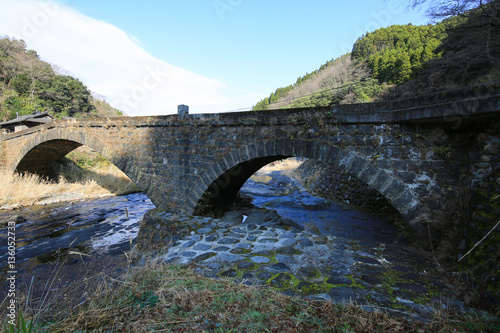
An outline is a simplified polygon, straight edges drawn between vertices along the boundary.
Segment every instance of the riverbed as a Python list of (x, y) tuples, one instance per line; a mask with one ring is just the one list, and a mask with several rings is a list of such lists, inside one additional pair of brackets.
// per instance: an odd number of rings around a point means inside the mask
[[(241, 194), (250, 197), (255, 207), (229, 212), (222, 219), (186, 216), (164, 210), (162, 218), (169, 220), (175, 217), (190, 226), (190, 234), (177, 240), (170, 247), (154, 251), (167, 263), (197, 266), (198, 273), (215, 278), (224, 277), (250, 285), (271, 285), (289, 295), (336, 302), (356, 302), (368, 309), (375, 307), (390, 309), (395, 313), (403, 313), (412, 318), (427, 320), (443, 307), (462, 311), (466, 309), (453, 282), (437, 270), (430, 253), (411, 247), (396, 227), (381, 218), (343, 204), (312, 196), (296, 181), (278, 172), (272, 172), (263, 176), (250, 179), (241, 190)], [(155, 207), (143, 193), (124, 196), (24, 208), (14, 211), (0, 211), (0, 219), (4, 221), (17, 218), (19, 222), (16, 227), (18, 286), (20, 291), (35, 299), (40, 299), (46, 295), (48, 283), (53, 297), (69, 298), (72, 307), (87, 301), (101, 274), (117, 277), (133, 264), (129, 256), (135, 244), (141, 220), (145, 212)], [(0, 269), (3, 300), (7, 259), (6, 230), (0, 231)], [(75, 281), (81, 282), (78, 288), (71, 285)], [(70, 293), (78, 293), (75, 301)]]

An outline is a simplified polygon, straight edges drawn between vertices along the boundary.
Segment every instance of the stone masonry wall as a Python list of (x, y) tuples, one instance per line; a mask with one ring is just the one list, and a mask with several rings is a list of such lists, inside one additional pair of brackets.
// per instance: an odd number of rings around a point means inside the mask
[(320, 162), (312, 160), (306, 160), (295, 172), (296, 176), (311, 193), (327, 199), (342, 202), (351, 205), (359, 207), (365, 210), (379, 214), (388, 215), (399, 215), (391, 205), (389, 201), (385, 198), (377, 191), (371, 188), (366, 184), (359, 181), (356, 177), (333, 166)]
[(455, 228), (455, 235), (448, 245), (454, 250), (457, 270), (461, 271), (466, 279), (483, 288), (482, 292), (495, 306), (500, 306), (500, 179), (500, 124), (492, 122), (483, 127), (483, 131), (477, 131), (474, 136), (476, 149), (469, 149), (468, 154), (471, 163), (469, 173), (471, 180), (471, 186), (468, 199), (464, 204), (465, 213)]
[[(420, 148), (421, 154), (440, 156), (449, 163), (450, 172), (457, 172), (463, 183), (453, 181), (449, 175), (436, 173), (435, 170), (423, 170), (410, 181), (417, 183), (440, 183), (439, 192), (421, 191), (420, 200), (427, 202), (427, 207), (436, 211), (435, 219), (430, 227), (433, 250), (439, 260), (452, 266), (481, 291), (496, 306), (500, 306), (500, 207), (500, 121), (478, 121), (472, 126), (463, 124), (461, 128), (445, 127), (432, 127), (413, 134), (413, 141), (418, 147), (425, 139), (432, 138), (432, 144)], [(316, 161), (308, 160), (297, 171), (298, 177), (312, 192), (326, 198), (352, 204), (375, 212), (391, 212), (386, 206), (391, 204), (375, 190), (352, 175), (333, 166)], [(450, 200), (444, 203), (438, 194), (446, 194)], [(408, 180), (416, 175), (407, 174)]]

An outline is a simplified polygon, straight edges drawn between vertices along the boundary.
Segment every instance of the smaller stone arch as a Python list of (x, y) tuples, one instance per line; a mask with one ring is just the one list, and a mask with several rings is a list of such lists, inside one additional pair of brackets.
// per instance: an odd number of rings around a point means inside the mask
[(80, 133), (74, 133), (70, 131), (62, 131), (58, 129), (53, 129), (41, 133), (29, 140), (23, 147), (15, 159), (11, 166), (13, 172), (27, 172), (37, 174), (43, 177), (52, 178), (56, 175), (54, 168), (56, 162), (60, 161), (70, 152), (84, 145), (89, 147), (112, 161), (106, 154), (103, 144), (99, 140), (87, 135)]
[(191, 190), (185, 205), (188, 212), (198, 214), (212, 210), (223, 211), (228, 208), (247, 179), (263, 166), (274, 161), (290, 157), (299, 157), (317, 160), (326, 163), (331, 164), (353, 175), (377, 191), (388, 200), (410, 225), (416, 228), (425, 220), (425, 215), (417, 196), (408, 186), (385, 170), (379, 168), (367, 159), (335, 146), (320, 142), (300, 140), (288, 140), (284, 139), (266, 143), (260, 142), (242, 146), (221, 158), (208, 169), (200, 178)]
[(88, 133), (83, 131), (78, 131), (73, 128), (56, 128), (58, 127), (38, 132), (34, 135), (23, 142), (20, 150), (9, 165), (12, 172), (28, 172), (38, 174), (44, 177), (52, 178), (55, 173), (53, 166), (71, 151), (81, 146), (86, 146), (99, 153), (107, 159), (130, 178), (153, 202), (158, 207), (165, 207), (171, 202), (170, 193), (166, 193), (158, 182), (153, 181), (149, 175), (145, 175), (143, 171), (143, 166), (135, 160), (133, 155), (125, 153), (119, 150), (123, 146), (118, 146), (110, 138), (104, 137), (106, 144), (94, 135)]
[(70, 152), (82, 146), (82, 144), (73, 141), (63, 140), (50, 140), (36, 146), (25, 154), (16, 167), (15, 172), (22, 173), (27, 172), (39, 175), (45, 178), (53, 179), (56, 176), (55, 171), (55, 164), (60, 161)]

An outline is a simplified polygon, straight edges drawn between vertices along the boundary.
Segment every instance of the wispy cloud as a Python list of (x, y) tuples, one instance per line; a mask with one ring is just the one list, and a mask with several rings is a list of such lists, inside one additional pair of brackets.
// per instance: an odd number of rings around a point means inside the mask
[[(214, 110), (215, 106), (228, 107), (236, 102), (224, 95), (225, 84), (217, 80), (198, 75), (153, 57), (144, 50), (139, 40), (113, 25), (86, 16), (68, 6), (55, 1), (13, 0), (0, 0), (0, 36), (5, 35), (26, 41), (29, 48), (35, 49), (44, 60), (57, 65), (80, 79), (93, 91), (106, 97), (107, 101), (132, 116), (143, 115), (153, 115), (175, 113), (179, 104), (186, 104), (201, 111)], [(173, 45), (172, 52), (176, 52)]]

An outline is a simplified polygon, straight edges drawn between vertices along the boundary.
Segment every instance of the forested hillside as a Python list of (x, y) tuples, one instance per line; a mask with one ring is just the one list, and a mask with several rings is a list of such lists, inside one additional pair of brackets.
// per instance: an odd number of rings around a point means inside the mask
[(406, 25), (397, 25), (377, 30), (372, 33), (368, 33), (360, 38), (354, 45), (351, 57), (358, 61), (365, 62), (371, 71), (371, 76), (381, 82), (392, 84), (404, 83), (417, 75), (428, 61), (441, 57), (442, 53), (439, 47), (446, 36), (445, 28), (445, 24), (439, 24), (437, 25), (418, 26)]
[(296, 83), (285, 88), (279, 88), (267, 98), (256, 104), (253, 110), (257, 110), (274, 109), (282, 107), (302, 107), (326, 105), (334, 103), (352, 103), (360, 101), (368, 101), (375, 96), (380, 93), (381, 88), (377, 80), (372, 78), (368, 67), (365, 63), (353, 60), (349, 53), (337, 59), (328, 62), (315, 71), (297, 79)]
[(353, 47), (352, 52), (323, 64), (319, 69), (300, 78), (293, 84), (287, 87), (278, 89), (267, 98), (263, 99), (254, 106), (253, 110), (263, 110), (267, 109), (324, 106), (339, 104), (370, 102), (383, 99), (391, 99), (414, 95), (416, 90), (422, 93), (438, 90), (444, 90), (500, 78), (500, 31), (498, 2), (492, 2), (483, 7), (454, 17), (449, 17), (437, 24), (424, 26), (398, 25), (382, 28), (359, 37)]
[(7, 38), (1, 38), (0, 43), (0, 121), (9, 120), (21, 115), (31, 114), (36, 111), (47, 111), (58, 118), (65, 117), (96, 117), (103, 113), (108, 116), (121, 115), (119, 111), (114, 109), (104, 102), (94, 98), (88, 88), (79, 80), (67, 75), (57, 75), (51, 65), (39, 59), (35, 50), (27, 50), (25, 41)]

